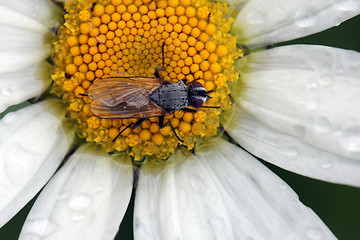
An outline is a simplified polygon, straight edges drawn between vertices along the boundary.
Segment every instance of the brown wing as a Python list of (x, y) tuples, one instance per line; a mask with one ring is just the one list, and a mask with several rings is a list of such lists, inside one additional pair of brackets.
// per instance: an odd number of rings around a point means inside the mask
[(96, 82), (89, 88), (88, 93), (89, 96), (92, 100), (90, 107), (91, 111), (96, 115), (103, 118), (140, 118), (163, 115), (165, 112), (163, 108), (153, 103), (150, 99), (150, 95), (164, 83), (165, 81), (157, 78), (137, 77), (122, 77), (120, 78), (109, 78), (100, 80)]

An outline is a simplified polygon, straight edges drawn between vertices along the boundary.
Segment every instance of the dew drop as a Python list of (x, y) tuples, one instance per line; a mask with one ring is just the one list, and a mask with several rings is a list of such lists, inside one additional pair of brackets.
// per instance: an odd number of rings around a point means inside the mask
[(332, 128), (332, 126), (328, 119), (325, 117), (319, 117), (315, 119), (313, 127), (314, 127), (315, 131), (321, 134), (325, 134), (330, 132)]
[(327, 74), (323, 74), (325, 75), (320, 76), (318, 80), (320, 84), (321, 85), (325, 87), (327, 87), (331, 86), (334, 82), (334, 80), (332, 76)]
[(356, 11), (360, 6), (360, 4), (358, 0), (343, 0), (339, 2), (335, 5), (336, 7), (337, 8), (342, 11)]
[(61, 201), (66, 199), (69, 198), (70, 194), (70, 191), (60, 191), (57, 195), (56, 199)]
[(257, 25), (261, 24), (265, 22), (266, 17), (264, 13), (259, 11), (254, 11), (249, 13), (248, 13), (246, 17), (246, 21), (251, 24)]
[(208, 221), (208, 223), (211, 228), (212, 229), (216, 231), (222, 231), (224, 228), (224, 220), (221, 218), (217, 216), (215, 216), (211, 217)]
[(24, 225), (24, 232), (30, 233), (36, 235), (40, 237), (46, 236), (50, 234), (55, 231), (57, 225), (53, 222), (47, 218), (40, 218), (38, 219), (27, 220), (26, 223), (28, 223)]
[(77, 212), (73, 214), (72, 219), (75, 221), (80, 221), (84, 219), (85, 219), (85, 215), (82, 213)]
[(288, 147), (290, 148), (286, 149), (286, 153), (285, 151), (287, 157), (292, 158), (297, 158), (299, 155), (299, 151), (297, 149), (293, 147)]
[(190, 180), (190, 183), (192, 187), (196, 192), (200, 193), (204, 193), (206, 190), (206, 185), (203, 179), (197, 175), (193, 176), (192, 176)]
[(309, 9), (302, 9), (296, 12), (295, 17), (295, 23), (300, 27), (308, 27), (313, 26), (316, 20), (316, 11), (313, 9), (307, 8)]
[(308, 228), (306, 232), (309, 238), (313, 240), (318, 240), (322, 239), (323, 235), (323, 233), (321, 229), (316, 227), (310, 227), (312, 228)]
[(307, 84), (309, 88), (316, 88), (318, 84), (317, 83), (313, 78), (309, 79), (308, 78)]
[(79, 193), (73, 196), (69, 199), (69, 205), (71, 209), (77, 211), (85, 209), (89, 207), (92, 201), (91, 197), (88, 194), (84, 193)]
[(280, 189), (284, 189), (283, 190), (287, 189), (287, 185), (285, 183), (281, 183), (280, 185)]
[(351, 151), (355, 152), (360, 151), (360, 126), (350, 126), (352, 127), (348, 127), (342, 132), (342, 136), (341, 141), (343, 147), (348, 150)]
[(312, 98), (308, 100), (305, 103), (305, 105), (306, 109), (310, 110), (314, 110), (318, 108), (319, 104), (320, 101), (316, 98)]
[(325, 169), (328, 169), (332, 167), (332, 164), (329, 162), (325, 162), (321, 164), (321, 167)]
[(333, 26), (338, 26), (342, 23), (342, 19), (339, 17), (334, 17), (331, 21)]
[(13, 90), (10, 88), (2, 88), (1, 93), (5, 96), (9, 96), (13, 94)]

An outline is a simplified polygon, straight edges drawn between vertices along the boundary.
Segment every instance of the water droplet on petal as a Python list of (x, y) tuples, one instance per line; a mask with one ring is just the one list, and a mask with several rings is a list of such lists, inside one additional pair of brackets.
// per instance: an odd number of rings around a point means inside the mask
[(343, 0), (341, 1), (336, 4), (336, 8), (337, 8), (342, 11), (356, 11), (360, 6), (360, 4), (358, 0)]
[(196, 192), (200, 193), (204, 193), (206, 190), (206, 184), (202, 178), (197, 175), (193, 176), (192, 176), (190, 180), (190, 183), (192, 187)]
[(329, 162), (325, 162), (320, 165), (325, 169), (328, 169), (332, 167), (332, 164)]
[(295, 17), (295, 23), (300, 27), (308, 27), (313, 26), (316, 20), (316, 10), (308, 8), (309, 9), (302, 9), (296, 12)]
[(71, 192), (69, 191), (60, 191), (57, 195), (57, 200), (65, 200), (65, 199), (69, 198)]
[(85, 193), (79, 193), (73, 196), (69, 199), (69, 204), (70, 208), (76, 211), (82, 210), (88, 208), (90, 205), (92, 201), (91, 197), (87, 194)]
[(1, 91), (1, 93), (5, 96), (9, 96), (13, 94), (13, 90), (10, 88), (3, 88)]
[(85, 215), (82, 213), (77, 212), (75, 213), (74, 213), (72, 217), (74, 221), (80, 221), (84, 219), (85, 219)]
[(299, 152), (296, 148), (292, 147), (288, 147), (290, 148), (286, 149), (286, 156), (290, 158), (297, 158), (299, 156)]
[(314, 110), (318, 108), (320, 102), (319, 99), (315, 98), (313, 98), (309, 99), (307, 102), (306, 100), (305, 107), (309, 110)]
[(24, 225), (24, 231), (25, 231), (29, 233), (33, 233), (33, 234), (41, 237), (46, 236), (53, 232), (56, 229), (57, 225), (53, 222), (47, 218), (39, 218), (41, 219), (37, 219), (27, 220), (26, 223), (28, 224)]
[(321, 229), (316, 227), (310, 227), (312, 228), (308, 228), (306, 232), (309, 238), (313, 240), (318, 240), (322, 239), (323, 235), (323, 233)]
[(246, 20), (248, 23), (256, 25), (261, 24), (265, 22), (266, 17), (264, 13), (259, 11), (252, 11), (254, 12), (249, 12), (246, 17)]
[(344, 148), (350, 151), (354, 151), (355, 152), (360, 151), (360, 126), (350, 126), (352, 127), (347, 127), (342, 133), (341, 143)]
[(316, 88), (318, 84), (317, 83), (315, 79), (313, 78), (309, 78), (307, 82), (308, 87), (311, 88)]
[(323, 74), (325, 75), (321, 75), (318, 80), (321, 85), (325, 87), (327, 87), (331, 86), (334, 82), (334, 80), (332, 76), (328, 74)]
[(333, 19), (331, 21), (333, 26), (338, 26), (342, 23), (342, 19), (339, 17), (333, 17)]
[(325, 134), (330, 132), (332, 128), (332, 126), (328, 119), (325, 117), (319, 117), (315, 119), (313, 127), (314, 127), (315, 131), (321, 134)]

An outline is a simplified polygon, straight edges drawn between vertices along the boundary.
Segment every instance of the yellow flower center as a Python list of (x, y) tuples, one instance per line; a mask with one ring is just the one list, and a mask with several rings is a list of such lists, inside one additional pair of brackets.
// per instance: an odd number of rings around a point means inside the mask
[[(236, 48), (236, 38), (228, 33), (233, 20), (225, 17), (229, 7), (223, 3), (217, 3), (204, 0), (162, 0), (158, 1), (144, 0), (76, 0), (65, 2), (65, 24), (59, 28), (53, 59), (56, 67), (53, 79), (52, 92), (62, 98), (68, 105), (68, 116), (76, 123), (78, 135), (90, 142), (96, 142), (104, 146), (108, 152), (126, 150), (136, 161), (145, 155), (166, 159), (181, 143), (189, 149), (193, 148), (198, 138), (216, 135), (220, 124), (219, 115), (230, 108), (231, 104), (227, 82), (235, 80), (238, 76), (233, 68), (234, 60), (242, 55), (242, 51)], [(204, 105), (220, 108), (199, 108), (192, 112), (186, 112), (179, 110), (165, 114), (164, 126), (159, 123), (159, 114), (145, 114), (146, 120), (136, 127), (132, 127), (140, 118), (125, 118), (120, 114), (112, 118), (105, 118), (94, 113), (92, 106), (91, 86), (95, 86), (97, 82), (111, 79), (115, 84), (125, 78), (145, 77), (140, 81), (156, 81), (155, 72), (165, 81), (174, 83), (186, 79), (186, 82), (196, 81), (204, 87), (210, 97)], [(97, 94), (105, 98), (119, 95), (122, 91), (112, 92), (108, 89)], [(115, 104), (112, 108), (121, 107)]]

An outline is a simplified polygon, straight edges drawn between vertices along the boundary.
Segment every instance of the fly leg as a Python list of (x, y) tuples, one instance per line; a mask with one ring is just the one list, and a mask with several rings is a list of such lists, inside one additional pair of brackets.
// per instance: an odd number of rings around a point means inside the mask
[(134, 129), (141, 125), (147, 118), (141, 118), (137, 120), (138, 121), (134, 123), (131, 128)]
[(131, 123), (125, 127), (125, 128), (120, 131), (112, 141), (115, 142), (118, 137), (127, 129), (130, 127), (132, 128), (130, 129), (134, 129), (141, 125), (147, 118), (141, 118), (136, 121), (138, 122), (132, 123)]
[(196, 109), (187, 108), (181, 109), (181, 110), (185, 112), (195, 113), (198, 111)]
[(178, 140), (183, 143), (183, 141), (177, 134), (175, 130), (170, 121), (168, 121), (165, 125), (164, 122), (164, 116), (160, 116), (159, 119), (159, 125), (160, 129), (164, 128), (165, 126), (170, 125), (171, 128)]

